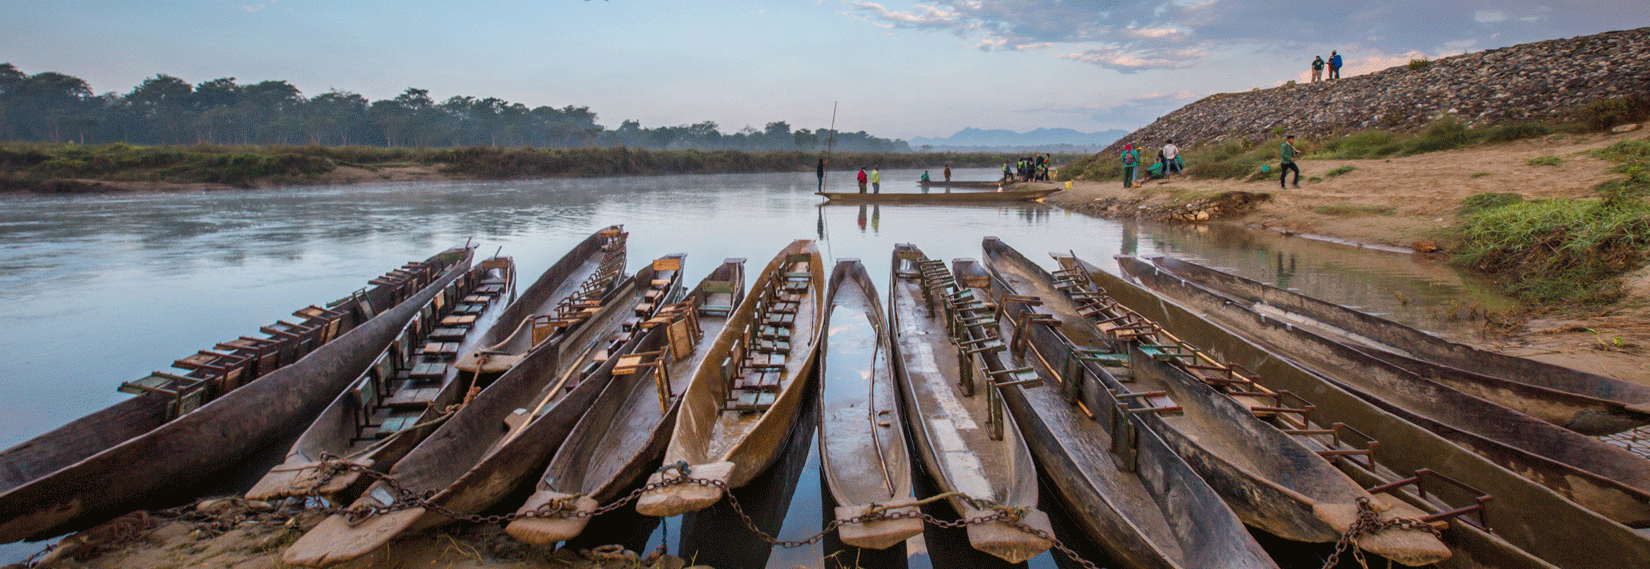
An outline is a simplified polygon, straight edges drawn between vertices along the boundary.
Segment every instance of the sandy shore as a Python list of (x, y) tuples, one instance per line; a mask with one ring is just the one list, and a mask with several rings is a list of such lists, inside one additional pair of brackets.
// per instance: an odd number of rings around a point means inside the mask
[[(1451, 245), (1444, 230), (1455, 222), (1455, 211), (1467, 197), (1482, 193), (1516, 193), (1528, 199), (1594, 198), (1596, 184), (1624, 177), (1610, 171), (1616, 164), (1590, 156), (1589, 152), (1623, 140), (1650, 137), (1645, 128), (1625, 134), (1563, 135), (1400, 158), (1357, 160), (1314, 160), (1309, 146), (1300, 164), (1303, 175), (1300, 188), (1280, 189), (1276, 176), (1253, 181), (1179, 179), (1150, 181), (1136, 189), (1123, 189), (1121, 181), (1075, 181), (1071, 190), (1054, 194), (1048, 202), (1065, 208), (1101, 216), (1183, 204), (1237, 191), (1255, 194), (1247, 211), (1209, 223), (1233, 223), (1300, 236), (1319, 236), (1404, 250), (1440, 248), (1446, 253)], [(1650, 385), (1650, 272), (1649, 268), (1629, 277), (1629, 297), (1616, 305), (1583, 311), (1539, 311), (1523, 315), (1525, 326), (1503, 337), (1479, 343), (1482, 347)], [(1533, 166), (1529, 159), (1555, 155), (1562, 160), (1559, 166)], [(1341, 167), (1355, 168), (1350, 173), (1316, 182), (1307, 181)], [(1329, 214), (1329, 206), (1349, 206), (1356, 214)]]

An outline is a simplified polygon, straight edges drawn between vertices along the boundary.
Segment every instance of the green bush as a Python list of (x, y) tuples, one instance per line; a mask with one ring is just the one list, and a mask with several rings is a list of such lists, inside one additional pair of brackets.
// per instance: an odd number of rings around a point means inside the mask
[(1539, 302), (1609, 302), (1619, 298), (1622, 291), (1618, 276), (1644, 266), (1650, 247), (1650, 205), (1641, 200), (1618, 203), (1577, 200), (1552, 200), (1514, 203), (1481, 210), (1469, 215), (1462, 226), (1459, 263), (1497, 275), (1499, 281), (1520, 297)]
[(1640, 122), (1650, 119), (1650, 96), (1640, 95), (1627, 96), (1595, 100), (1576, 109), (1572, 114), (1575, 119), (1591, 131), (1604, 131), (1619, 125)]
[(1417, 137), (1406, 144), (1402, 153), (1407, 156), (1416, 154), (1456, 149), (1467, 145), (1473, 141), (1469, 129), (1453, 117), (1446, 117), (1430, 123)]
[(1562, 165), (1562, 158), (1551, 155), (1547, 155), (1538, 157), (1531, 158), (1526, 161), (1529, 166), (1551, 166), (1556, 167)]
[(1509, 142), (1522, 139), (1542, 137), (1553, 133), (1555, 129), (1546, 125), (1534, 123), (1518, 123), (1520, 124), (1505, 125), (1491, 128), (1481, 136), (1485, 142)]
[(1471, 175), (1471, 179), (1475, 179), (1491, 175), (1490, 172), (1484, 171), (1479, 171), (1481, 172), (1476, 172)]
[(1510, 193), (1483, 193), (1470, 196), (1463, 201), (1457, 213), (1462, 216), (1469, 216), (1487, 210), (1523, 202), (1524, 198), (1518, 194)]
[(1342, 166), (1331, 170), (1325, 173), (1323, 177), (1326, 179), (1337, 177), (1351, 172), (1357, 170), (1356, 167), (1348, 165), (1349, 166)]
[(1431, 61), (1424, 57), (1423, 58), (1410, 60), (1408, 64), (1408, 69), (1414, 71), (1424, 70), (1430, 67)]

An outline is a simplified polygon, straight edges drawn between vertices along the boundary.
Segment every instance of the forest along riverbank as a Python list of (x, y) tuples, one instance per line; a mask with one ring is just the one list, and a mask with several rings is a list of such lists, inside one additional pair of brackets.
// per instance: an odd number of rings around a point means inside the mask
[[(121, 143), (94, 145), (29, 143), (0, 143), (0, 190), (48, 193), (227, 190), (302, 185), (333, 185), (380, 182), (451, 181), (737, 173), (812, 172), (822, 154), (802, 151), (747, 152), (613, 148), (510, 148), (488, 147), (434, 148), (294, 146), (140, 146)], [(830, 159), (829, 171), (837, 177), (863, 166), (887, 169), (933, 169), (936, 174), (947, 164), (954, 168), (997, 167), (1019, 156), (993, 153), (838, 153)], [(1078, 156), (1055, 156), (1063, 162)]]

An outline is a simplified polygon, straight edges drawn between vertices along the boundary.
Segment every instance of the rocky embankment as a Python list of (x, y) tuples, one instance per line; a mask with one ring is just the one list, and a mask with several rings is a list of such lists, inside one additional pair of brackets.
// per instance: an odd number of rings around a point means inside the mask
[(1235, 138), (1264, 139), (1280, 132), (1312, 137), (1367, 129), (1412, 130), (1443, 116), (1452, 115), (1470, 126), (1563, 118), (1582, 105), (1598, 99), (1634, 95), (1650, 96), (1650, 27), (1532, 43), (1433, 60), (1421, 66), (1404, 65), (1369, 74), (1316, 83), (1291, 83), (1271, 89), (1213, 95), (1176, 110), (1113, 144), (1101, 153), (1117, 154), (1125, 143), (1144, 143), (1152, 148), (1171, 138), (1183, 147), (1198, 142), (1219, 142)]

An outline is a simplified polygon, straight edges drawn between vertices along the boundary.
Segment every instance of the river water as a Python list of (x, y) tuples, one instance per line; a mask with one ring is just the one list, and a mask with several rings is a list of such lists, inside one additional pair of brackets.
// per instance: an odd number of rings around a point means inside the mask
[[(1262, 281), (1355, 306), (1454, 337), (1471, 334), (1471, 324), (1456, 317), (1474, 307), (1503, 308), (1509, 304), (1481, 282), (1446, 266), (1417, 261), (1411, 256), (1225, 227), (1158, 226), (1100, 220), (1039, 204), (996, 206), (821, 206), (812, 172), (797, 174), (716, 175), (489, 182), (404, 183), (201, 193), (0, 197), (0, 351), (10, 363), (0, 373), (0, 449), (12, 446), (126, 397), (114, 388), (200, 349), (253, 332), (302, 307), (341, 298), (391, 268), (468, 240), (516, 259), (523, 280), (529, 282), (577, 242), (601, 227), (622, 223), (629, 232), (630, 270), (666, 253), (686, 253), (686, 283), (694, 283), (726, 257), (744, 257), (755, 271), (793, 238), (818, 239), (828, 265), (841, 258), (860, 258), (885, 294), (892, 244), (914, 242), (933, 258), (978, 257), (981, 238), (994, 235), (1052, 268), (1045, 251), (1069, 251), (1114, 271), (1111, 255), (1166, 253), (1194, 257)], [(664, 521), (616, 518), (596, 532), (595, 543), (667, 544), (672, 553), (726, 560), (722, 566), (820, 566), (828, 545), (781, 551), (727, 536), (745, 533), (731, 513), (719, 511)], [(825, 511), (812, 432), (798, 431), (788, 458), (744, 493), (769, 517), (783, 540), (818, 532)], [(957, 536), (931, 531), (926, 545), (912, 544), (911, 567), (989, 563), (968, 552)], [(915, 192), (919, 171), (885, 171), (885, 192)], [(0, 545), (0, 563), (13, 562), (39, 550), (40, 544)], [(956, 179), (988, 179), (994, 170), (957, 170)], [(833, 190), (851, 187), (850, 173), (831, 173)], [(1057, 562), (1046, 553), (1029, 565), (1052, 568)], [(1068, 535), (1086, 556), (1094, 553), (1079, 535)], [(824, 566), (854, 566), (840, 554)]]

